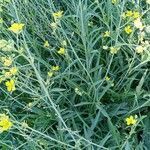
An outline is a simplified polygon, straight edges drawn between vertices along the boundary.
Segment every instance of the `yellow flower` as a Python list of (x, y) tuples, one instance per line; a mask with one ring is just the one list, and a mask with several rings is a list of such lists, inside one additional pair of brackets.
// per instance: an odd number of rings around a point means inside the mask
[(25, 129), (29, 127), (26, 121), (24, 121), (21, 123), (21, 127)]
[(110, 37), (110, 31), (106, 31), (106, 33), (105, 31), (103, 36), (106, 37)]
[(115, 4), (117, 3), (117, 0), (112, 0), (112, 3)]
[(4, 21), (3, 18), (0, 18), (0, 23), (1, 25)]
[(29, 101), (28, 106), (30, 109), (33, 105), (33, 103), (31, 102), (30, 103)]
[(9, 67), (12, 63), (12, 58), (10, 57), (6, 58), (8, 57), (4, 57), (2, 58), (3, 64), (4, 66)]
[(45, 41), (44, 43), (44, 47), (49, 47), (50, 46), (48, 41)]
[(12, 76), (11, 72), (7, 71), (7, 73), (6, 71), (4, 75), (5, 77), (6, 78), (10, 78)]
[(108, 49), (108, 46), (106, 45), (102, 47), (105, 51), (106, 50)]
[(110, 47), (110, 53), (112, 54), (116, 54), (118, 52), (119, 48), (114, 47)]
[(140, 17), (140, 13), (136, 11), (133, 11), (133, 18), (136, 19)]
[(1, 49), (4, 51), (11, 51), (15, 49), (14, 47), (14, 43), (13, 42), (9, 40), (6, 46)]
[(59, 11), (57, 12), (56, 12), (52, 14), (54, 18), (54, 20), (60, 19), (62, 17), (63, 13), (63, 11)]
[(57, 54), (64, 55), (65, 53), (65, 49), (64, 48), (60, 48), (57, 52), (59, 53)]
[(50, 24), (50, 27), (54, 30), (56, 30), (58, 26), (57, 23), (53, 22)]
[(63, 40), (61, 43), (61, 44), (63, 47), (67, 46), (67, 44), (66, 40)]
[(21, 32), (22, 31), (24, 26), (25, 26), (25, 24), (19, 23), (15, 23), (11, 25), (12, 26), (7, 29), (17, 34)]
[(142, 30), (143, 30), (144, 26), (143, 26), (141, 21), (140, 18), (137, 18), (134, 22), (134, 26), (139, 29)]
[(144, 49), (144, 47), (140, 45), (138, 46), (137, 46), (135, 50), (137, 54), (138, 53), (140, 53), (138, 54), (143, 53)]
[(10, 72), (12, 75), (16, 75), (18, 71), (18, 68), (16, 67), (12, 67), (11, 69), (10, 67)]
[(52, 66), (52, 71), (57, 71), (61, 68), (59, 66)]
[(54, 73), (51, 71), (49, 71), (48, 74), (49, 77), (52, 77)]
[(132, 17), (133, 13), (132, 11), (126, 11), (125, 16), (128, 17)]
[(0, 114), (0, 132), (6, 131), (10, 129), (13, 125), (13, 124), (9, 118), (6, 114)]
[(132, 31), (131, 26), (129, 25), (125, 27), (124, 30), (127, 34), (130, 34)]
[(136, 117), (135, 119), (132, 115), (127, 118), (126, 117), (126, 121), (125, 119), (127, 125), (135, 125), (137, 122)]
[(15, 82), (12, 78), (11, 80), (5, 82), (6, 88), (7, 86), (7, 91), (10, 92), (12, 92), (16, 90), (15, 86)]
[(82, 96), (83, 92), (80, 91), (79, 88), (76, 87), (75, 89), (75, 93), (78, 95)]
[(106, 76), (105, 80), (108, 81), (110, 81), (110, 77)]

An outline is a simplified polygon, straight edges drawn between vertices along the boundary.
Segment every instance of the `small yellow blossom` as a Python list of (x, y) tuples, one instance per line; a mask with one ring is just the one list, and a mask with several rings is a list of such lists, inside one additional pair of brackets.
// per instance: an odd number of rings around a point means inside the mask
[(25, 129), (29, 127), (26, 121), (24, 121), (21, 123), (21, 127)]
[(144, 49), (144, 47), (140, 45), (138, 46), (137, 46), (135, 50), (137, 54), (138, 53), (140, 53), (138, 54), (143, 53)]
[(12, 42), (11, 44), (10, 41), (8, 41), (8, 44), (4, 47), (1, 49), (4, 51), (11, 51), (15, 49), (14, 47), (14, 43)]
[(48, 74), (49, 77), (52, 77), (54, 73), (55, 72), (49, 71)]
[(137, 18), (134, 22), (134, 26), (139, 29), (142, 30), (143, 30), (144, 26), (143, 26), (141, 21), (140, 18)]
[(78, 95), (82, 96), (83, 93), (78, 89), (80, 88), (75, 88), (75, 93)]
[(60, 48), (57, 52), (59, 53), (57, 54), (64, 55), (65, 53), (65, 48)]
[(111, 84), (112, 88), (114, 85), (113, 81)]
[(63, 40), (61, 43), (61, 44), (63, 47), (67, 46), (67, 44), (66, 40)]
[(11, 72), (7, 71), (7, 73), (6, 71), (4, 75), (5, 77), (6, 78), (10, 78), (12, 76)]
[(109, 49), (108, 48), (107, 44), (106, 46), (103, 46), (104, 51), (105, 50)]
[(54, 20), (60, 19), (62, 17), (63, 13), (63, 11), (59, 11), (57, 12), (56, 12), (52, 14), (54, 18)]
[(116, 54), (118, 52), (119, 48), (114, 47), (110, 47), (110, 53), (112, 54)]
[(140, 13), (137, 11), (133, 11), (133, 18), (136, 19), (140, 17)]
[(12, 67), (11, 69), (10, 67), (10, 72), (12, 75), (16, 75), (18, 71), (18, 68), (16, 67)]
[(116, 4), (118, 0), (112, 0), (112, 4)]
[(1, 25), (4, 21), (3, 18), (0, 18), (0, 23)]
[(10, 129), (13, 125), (13, 124), (9, 118), (6, 114), (0, 114), (0, 132), (6, 131)]
[(108, 81), (110, 81), (110, 77), (106, 76), (105, 80)]
[(106, 33), (105, 31), (103, 36), (106, 37), (110, 37), (110, 31), (106, 31)]
[(94, 21), (89, 21), (88, 24), (89, 27), (92, 27), (94, 23), (92, 22)]
[(29, 101), (28, 106), (30, 109), (33, 105), (33, 103), (31, 102), (30, 103)]
[(132, 32), (132, 30), (130, 25), (129, 25), (125, 27), (124, 30), (127, 34), (133, 33)]
[(58, 26), (58, 24), (54, 22), (53, 21), (50, 25), (50, 27), (54, 30), (56, 30)]
[(19, 23), (15, 23), (11, 25), (12, 26), (7, 29), (17, 34), (21, 32), (22, 31), (24, 26), (25, 26), (25, 24)]
[(44, 47), (46, 47), (46, 48), (50, 46), (48, 41), (45, 41), (44, 43)]
[(5, 82), (6, 88), (7, 86), (7, 91), (10, 92), (12, 92), (16, 90), (15, 86), (15, 82), (12, 78), (11, 80)]
[(9, 67), (11, 65), (13, 61), (11, 57), (6, 58), (8, 57), (4, 57), (2, 58), (3, 64), (5, 67)]
[(126, 121), (125, 119), (127, 125), (135, 125), (137, 122), (136, 117), (135, 119), (132, 115), (127, 118), (126, 117)]
[(61, 68), (59, 66), (52, 66), (52, 71), (57, 71)]
[(132, 11), (126, 11), (125, 14), (126, 17), (132, 17), (133, 13)]

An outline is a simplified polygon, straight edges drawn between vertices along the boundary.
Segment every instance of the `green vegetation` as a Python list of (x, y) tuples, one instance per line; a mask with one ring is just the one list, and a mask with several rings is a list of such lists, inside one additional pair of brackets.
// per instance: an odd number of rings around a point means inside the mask
[(4, 150), (108, 150), (150, 150), (150, 0), (49, 0), (0, 0), (0, 149)]

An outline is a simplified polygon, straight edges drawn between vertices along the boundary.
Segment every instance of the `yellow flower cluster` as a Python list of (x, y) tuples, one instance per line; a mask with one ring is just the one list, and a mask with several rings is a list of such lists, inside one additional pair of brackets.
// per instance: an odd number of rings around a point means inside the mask
[[(117, 54), (117, 53), (120, 49), (120, 47), (116, 46), (110, 46), (112, 47), (104, 46), (103, 45), (103, 49), (106, 50), (110, 50), (110, 53), (113, 54)], [(108, 77), (107, 78), (108, 80)]]
[(15, 85), (15, 80), (11, 79), (10, 80), (5, 82), (6, 88), (7, 86), (7, 91), (10, 92), (12, 92), (16, 90)]
[(134, 118), (131, 114), (131, 116), (127, 117), (125, 121), (127, 122), (125, 123), (129, 126), (130, 125), (135, 125), (137, 122), (136, 115)]
[(140, 18), (138, 18), (134, 21), (134, 25), (137, 29), (142, 30), (143, 30), (144, 27), (142, 23)]
[(55, 31), (57, 29), (58, 25), (56, 22), (52, 22), (50, 25), (51, 28)]
[(9, 118), (6, 114), (0, 114), (0, 132), (3, 132), (9, 130), (13, 125), (13, 124)]
[(1, 25), (4, 21), (3, 18), (0, 18), (0, 23)]
[(112, 0), (112, 4), (116, 4), (118, 0)]
[(11, 57), (2, 57), (1, 60), (3, 62), (3, 66), (6, 67), (12, 66), (11, 65), (13, 61)]
[(125, 27), (124, 30), (127, 34), (133, 33), (131, 32), (134, 30), (132, 30), (130, 25), (129, 25)]
[[(15, 91), (16, 87), (15, 89), (15, 76), (16, 76), (18, 72), (18, 68), (17, 67), (13, 65), (13, 57), (14, 57), (12, 52), (14, 51), (12, 50), (15, 50), (14, 46), (14, 42), (11, 40), (5, 41), (7, 40), (2, 39), (1, 41), (0, 39), (0, 49), (2, 52), (2, 53), (4, 56), (0, 58), (0, 61), (2, 65), (3, 69), (0, 75), (0, 83), (4, 81), (5, 81), (5, 85), (7, 89), (8, 92), (12, 92)], [(11, 56), (10, 54), (11, 51)]]
[(19, 68), (11, 66), (13, 61), (11, 57), (6, 58), (8, 57), (2, 57), (1, 60), (3, 62), (3, 66), (7, 68), (2, 71), (2, 75), (0, 77), (0, 84), (3, 80), (4, 81), (8, 79), (12, 79), (10, 81), (6, 81), (5, 84), (7, 88), (7, 89), (9, 92), (13, 92), (15, 89), (15, 82), (13, 78), (15, 78), (16, 73), (17, 75), (18, 69)]
[(0, 42), (0, 50), (5, 51), (13, 51), (15, 49), (14, 46), (14, 41), (10, 40), (6, 41), (5, 39), (1, 39)]
[(18, 34), (22, 31), (24, 26), (25, 26), (25, 24), (19, 23), (14, 23), (11, 25), (12, 26), (7, 29), (9, 30), (17, 34)]
[(110, 47), (110, 53), (113, 54), (117, 54), (117, 52), (121, 49), (118, 47)]
[(44, 47), (47, 48), (50, 46), (49, 42), (46, 40), (44, 43)]
[(76, 87), (75, 89), (75, 93), (80, 96), (82, 96), (83, 92), (81, 92), (79, 88)]
[(66, 53), (65, 48), (60, 48), (57, 52), (59, 53), (57, 54), (64, 55), (65, 55), (65, 51)]
[(105, 31), (103, 37), (110, 37), (110, 31)]
[(110, 81), (110, 77), (106, 76), (105, 80), (108, 81)]
[(50, 27), (55, 31), (57, 28), (59, 24), (59, 22), (63, 15), (63, 11), (60, 11), (52, 13), (53, 19), (54, 17), (54, 22), (50, 23)]
[(51, 70), (49, 71), (48, 72), (48, 76), (51, 77), (58, 71), (60, 70), (60, 67), (58, 66), (52, 66)]
[[(141, 16), (141, 14), (137, 11), (133, 11), (129, 10), (125, 12), (124, 12), (122, 16), (123, 16), (124, 20), (126, 18), (133, 20), (133, 24), (137, 29), (142, 30), (143, 30), (144, 27), (142, 23), (140, 18)], [(127, 25), (124, 29), (124, 31), (128, 34), (132, 33), (133, 31), (131, 26), (129, 25)]]
[(140, 17), (140, 13), (137, 11), (133, 11), (129, 10), (124, 13), (123, 14), (123, 18), (127, 18), (136, 19)]
[(138, 53), (143, 53), (144, 49), (144, 47), (140, 45), (136, 47), (135, 51)]
[(55, 12), (51, 15), (53, 16), (55, 21), (61, 18), (63, 14), (63, 11), (57, 11), (59, 12)]

